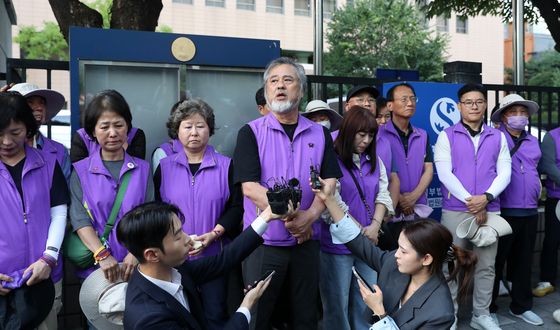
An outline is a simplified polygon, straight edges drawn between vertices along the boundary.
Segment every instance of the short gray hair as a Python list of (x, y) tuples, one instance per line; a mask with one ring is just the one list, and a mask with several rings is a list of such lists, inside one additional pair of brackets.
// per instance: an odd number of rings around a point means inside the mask
[(215, 127), (215, 117), (213, 109), (205, 102), (201, 99), (198, 98), (194, 99), (188, 99), (181, 102), (170, 116), (166, 124), (168, 131), (169, 138), (176, 139), (178, 136), (177, 132), (182, 121), (198, 113), (205, 121), (209, 128), (209, 133), (211, 137), (214, 133)]
[(300, 91), (302, 96), (304, 95), (307, 85), (307, 80), (304, 67), (293, 59), (288, 57), (281, 57), (272, 61), (268, 64), (266, 69), (263, 75), (264, 84), (266, 85), (266, 83), (270, 75), (270, 71), (277, 66), (285, 64), (290, 65), (296, 70), (297, 76), (300, 86)]

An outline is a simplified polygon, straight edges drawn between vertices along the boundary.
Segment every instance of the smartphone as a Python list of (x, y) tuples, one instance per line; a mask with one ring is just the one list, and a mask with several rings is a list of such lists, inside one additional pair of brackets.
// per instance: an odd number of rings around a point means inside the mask
[(366, 286), (370, 291), (374, 293), (376, 292), (375, 289), (372, 288), (360, 273), (356, 270), (355, 266), (353, 266), (352, 269), (352, 271), (354, 275), (358, 280), (362, 282), (362, 284)]
[(260, 281), (265, 281), (272, 277), (275, 273), (277, 271), (273, 270), (271, 271), (269, 271), (264, 274), (266, 275), (263, 275), (260, 279), (256, 281), (257, 285)]

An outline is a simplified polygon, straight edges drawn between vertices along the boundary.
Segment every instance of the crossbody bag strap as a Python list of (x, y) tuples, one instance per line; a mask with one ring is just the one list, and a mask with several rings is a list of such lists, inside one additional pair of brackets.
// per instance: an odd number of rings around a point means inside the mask
[(373, 221), (373, 213), (368, 205), (364, 194), (362, 189), (358, 182), (356, 177), (351, 169), (349, 169), (350, 176), (351, 176), (355, 184), (361, 199), (363, 203), (366, 208), (369, 218), (370, 221)]
[(113, 227), (122, 204), (130, 179), (130, 170), (123, 174), (122, 180), (117, 193), (115, 201), (112, 208), (104, 230), (103, 236), (101, 238), (102, 243), (105, 243)]

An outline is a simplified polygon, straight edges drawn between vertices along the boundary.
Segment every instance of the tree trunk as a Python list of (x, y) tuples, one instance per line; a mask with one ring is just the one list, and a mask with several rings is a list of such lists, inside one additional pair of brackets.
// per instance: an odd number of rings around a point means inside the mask
[(100, 13), (84, 4), (78, 0), (49, 0), (50, 5), (57, 20), (61, 32), (68, 43), (69, 41), (69, 27), (71, 26), (90, 27), (101, 28), (103, 23), (102, 17)]
[(148, 31), (155, 31), (157, 26), (160, 13), (163, 7), (162, 0), (137, 0), (133, 1), (129, 0), (113, 0), (111, 19), (110, 26), (113, 29), (122, 29)]
[(532, 0), (533, 6), (537, 7), (549, 30), (553, 39), (556, 43), (555, 50), (560, 53), (560, 4), (558, 1), (546, 0)]

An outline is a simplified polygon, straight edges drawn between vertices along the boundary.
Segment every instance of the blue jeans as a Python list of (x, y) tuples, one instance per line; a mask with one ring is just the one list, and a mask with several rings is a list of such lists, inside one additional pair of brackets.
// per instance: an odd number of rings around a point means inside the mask
[(320, 276), (319, 287), (322, 300), (323, 310), (323, 330), (330, 330), (368, 329), (370, 325), (368, 322), (368, 318), (372, 313), (364, 303), (360, 293), (358, 284), (352, 272), (352, 266), (355, 266), (359, 273), (372, 285), (376, 283), (377, 277), (377, 273), (363, 262), (359, 259), (352, 255), (340, 255), (321, 252), (320, 257)]

